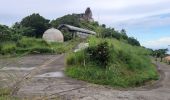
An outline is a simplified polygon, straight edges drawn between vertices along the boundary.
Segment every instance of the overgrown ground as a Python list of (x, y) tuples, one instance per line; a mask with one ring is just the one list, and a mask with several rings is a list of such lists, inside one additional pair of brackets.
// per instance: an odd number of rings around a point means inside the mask
[[(149, 52), (147, 49), (137, 46), (133, 46), (128, 44), (124, 42), (119, 41), (115, 39), (98, 38), (94, 37), (90, 37), (88, 40), (90, 46), (86, 49), (75, 53), (68, 54), (67, 59), (67, 65), (68, 65), (65, 72), (68, 76), (81, 80), (87, 81), (93, 83), (104, 85), (108, 85), (114, 87), (131, 87), (138, 86), (143, 84), (147, 81), (153, 80), (157, 80), (159, 77), (156, 69), (151, 62), (150, 58), (149, 57)], [(106, 41), (106, 45), (108, 44), (108, 48), (107, 46), (102, 46), (100, 45)], [(98, 48), (99, 49), (94, 49), (94, 48)], [(99, 55), (97, 56), (94, 55)]]
[(0, 100), (18, 100), (18, 98), (11, 96), (11, 90), (8, 88), (2, 88), (4, 89), (0, 89)]
[(0, 55), (1, 57), (8, 56), (14, 56), (30, 54), (37, 54), (50, 53), (57, 54), (55, 53), (59, 54), (67, 52), (73, 49), (78, 43), (80, 39), (75, 39), (62, 43), (53, 42), (55, 43), (48, 43), (42, 39), (33, 38), (27, 37), (22, 37), (22, 39), (21, 39), (16, 42), (11, 41), (5, 42), (0, 43)]

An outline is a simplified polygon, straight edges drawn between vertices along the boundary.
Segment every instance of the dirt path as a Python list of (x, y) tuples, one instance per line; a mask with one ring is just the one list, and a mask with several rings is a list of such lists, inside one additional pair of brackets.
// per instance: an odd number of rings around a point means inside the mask
[[(97, 85), (91, 84), (85, 82), (79, 81), (66, 77), (63, 72), (64, 68), (64, 55), (36, 55), (32, 56), (28, 56), (15, 60), (8, 60), (8, 61), (0, 59), (0, 67), (4, 67), (0, 69), (0, 80), (1, 78), (0, 86), (5, 86), (7, 82), (9, 86), (15, 86), (14, 93), (15, 95), (20, 97), (22, 98), (27, 97), (32, 98), (36, 97), (37, 99), (38, 100), (44, 100), (42, 99), (48, 100), (53, 99), (55, 100), (56, 98), (66, 100), (170, 100), (170, 66), (166, 65), (162, 63), (156, 63), (159, 67), (160, 72), (162, 72), (162, 76), (163, 76), (160, 81), (152, 86), (148, 86), (140, 88), (125, 90), (115, 90), (115, 89)], [(15, 77), (16, 80), (12, 80), (8, 79), (8, 73), (11, 76)]]

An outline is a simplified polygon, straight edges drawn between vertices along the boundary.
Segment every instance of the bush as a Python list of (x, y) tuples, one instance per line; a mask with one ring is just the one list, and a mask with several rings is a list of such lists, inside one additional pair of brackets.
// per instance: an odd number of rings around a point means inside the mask
[(102, 42), (96, 46), (87, 48), (87, 52), (86, 50), (87, 54), (88, 56), (89, 54), (89, 58), (91, 61), (95, 61), (98, 65), (99, 63), (99, 66), (106, 68), (106, 67), (109, 63), (110, 57), (110, 52), (109, 47), (107, 42), (105, 41), (106, 42)]
[(140, 46), (139, 40), (138, 42), (135, 38), (132, 37), (129, 37), (128, 39), (128, 43), (134, 46)]
[(118, 56), (117, 54), (118, 59), (126, 64), (130, 64), (129, 63), (132, 57), (132, 54), (124, 50), (120, 50), (119, 52), (118, 50)]
[(2, 55), (9, 54), (14, 54), (16, 49), (16, 44), (11, 42), (7, 42), (5, 43), (1, 43), (0, 46), (0, 54), (4, 54)]
[[(31, 34), (27, 34), (27, 36), (36, 37), (42, 37), (43, 34), (45, 30), (47, 30), (49, 27), (49, 21), (51, 20), (46, 19), (38, 14), (37, 12), (37, 14), (33, 13), (33, 14), (22, 19), (21, 23), (20, 21), (21, 26), (29, 28), (33, 31), (32, 32)], [(26, 31), (29, 33), (31, 32)]]
[(67, 62), (66, 60), (67, 64), (68, 65), (75, 65), (76, 64), (84, 66), (86, 57), (84, 54), (84, 51), (80, 51), (78, 52), (69, 54), (67, 57)]
[(66, 29), (62, 29), (62, 32), (64, 37), (64, 41), (68, 41), (72, 39), (73, 39), (73, 34)]
[[(94, 37), (89, 37), (88, 40), (89, 44), (89, 48), (86, 49), (88, 50), (83, 50), (79, 52), (68, 54), (67, 59), (67, 65), (70, 66), (66, 68), (66, 74), (71, 77), (78, 79), (87, 81), (93, 83), (105, 85), (109, 85), (115, 87), (129, 87), (138, 86), (143, 84), (147, 81), (151, 80), (155, 80), (159, 78), (156, 69), (156, 67), (152, 65), (152, 63), (149, 57), (148, 58), (149, 51), (146, 49), (141, 47), (135, 46), (130, 45), (123, 42), (121, 42), (115, 39), (98, 38)], [(85, 67), (83, 63), (84, 62), (83, 58), (85, 58)], [(83, 51), (85, 55), (83, 57)], [(105, 41), (106, 42), (101, 42), (101, 41)], [(107, 69), (106, 67), (107, 64)]]

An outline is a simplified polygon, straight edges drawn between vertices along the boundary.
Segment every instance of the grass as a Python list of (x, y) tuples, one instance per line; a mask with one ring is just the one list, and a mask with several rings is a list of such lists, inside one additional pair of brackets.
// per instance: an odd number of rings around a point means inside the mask
[(49, 53), (56, 54), (54, 53), (59, 54), (64, 53), (69, 51), (72, 50), (73, 46), (74, 48), (77, 43), (78, 43), (79, 39), (76, 39), (62, 43), (55, 42), (51, 43), (47, 43), (47, 42), (41, 39), (27, 37), (23, 37), (22, 39), (16, 42), (8, 42), (0, 43), (0, 55), (3, 56), (14, 56), (30, 54), (34, 54), (37, 53), (35, 54)]
[(20, 100), (18, 98), (11, 96), (10, 92), (11, 94), (11, 90), (8, 88), (1, 88), (0, 91), (0, 100)]
[(135, 46), (132, 46), (126, 43), (119, 41), (115, 39), (107, 39), (92, 37), (91, 36), (88, 40), (90, 47), (92, 46), (94, 47), (101, 43), (102, 41), (106, 41), (109, 45), (110, 53), (111, 57), (108, 63), (108, 65), (105, 69), (100, 65), (99, 65), (93, 61), (95, 60), (89, 60), (86, 50), (84, 50), (74, 53), (68, 54), (66, 62), (67, 63), (67, 67), (65, 71), (66, 74), (71, 77), (93, 83), (98, 84), (104, 85), (108, 85), (114, 87), (125, 87), (123, 88), (129, 87), (133, 87), (138, 86), (143, 84), (147, 81), (159, 79), (158, 74), (156, 69), (151, 62), (150, 58), (148, 57), (149, 51), (144, 48)]

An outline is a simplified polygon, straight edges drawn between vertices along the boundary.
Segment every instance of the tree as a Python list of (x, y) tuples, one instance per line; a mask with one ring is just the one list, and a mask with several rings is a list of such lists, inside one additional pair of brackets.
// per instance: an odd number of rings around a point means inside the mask
[(106, 25), (104, 24), (100, 25), (104, 28), (106, 28)]
[(166, 49), (160, 49), (153, 51), (153, 56), (154, 56), (157, 58), (155, 59), (160, 58), (162, 59), (160, 60), (162, 63), (162, 60), (165, 56), (168, 51), (167, 47)]
[(108, 28), (102, 28), (101, 35), (101, 37), (106, 38), (106, 37), (111, 38), (112, 36), (112, 29)]
[(48, 29), (50, 25), (49, 22), (51, 20), (46, 19), (38, 14), (34, 14), (36, 13), (33, 14), (22, 19), (23, 20), (19, 23), (24, 27), (27, 27), (33, 29), (34, 30), (30, 36), (38, 37), (42, 37), (42, 36), (44, 32), (44, 31)]
[(69, 30), (64, 28), (60, 31), (62, 31), (64, 37), (64, 41), (67, 41), (73, 39), (73, 34), (68, 31)]
[(126, 35), (126, 30), (124, 29), (123, 28), (120, 32), (122, 36), (123, 39), (127, 40), (128, 38), (127, 33)]
[(88, 47), (86, 50), (88, 57), (89, 55), (90, 60), (95, 62), (100, 66), (103, 68), (106, 68), (110, 61), (110, 56), (111, 58), (110, 51), (110, 50), (108, 42), (104, 41), (101, 42), (101, 43), (96, 46)]
[(140, 45), (139, 41), (136, 41), (138, 40), (132, 37), (129, 37), (128, 39), (128, 43), (134, 46), (140, 46)]
[(20, 24), (21, 23), (16, 22), (12, 27), (13, 32), (17, 33), (18, 34), (25, 36), (34, 37), (35, 35), (34, 33), (35, 31), (36, 30), (30, 27), (25, 27)]
[(55, 19), (57, 20), (52, 20), (51, 23), (52, 26), (56, 28), (59, 28), (57, 27), (61, 24), (67, 24), (72, 25), (78, 27), (80, 26), (80, 24), (78, 16), (74, 15), (65, 15), (65, 16)]
[(0, 42), (12, 41), (16, 41), (15, 42), (19, 40), (21, 38), (21, 34), (20, 34), (16, 32), (15, 31), (14, 29), (10, 28), (9, 27), (4, 25), (0, 25)]
[(7, 27), (9, 26), (1, 25), (0, 26), (0, 42), (9, 41), (10, 41), (12, 36), (11, 35), (11, 30)]
[(112, 36), (112, 37), (117, 39), (120, 40), (121, 36), (121, 34), (119, 32), (115, 31), (113, 31)]

